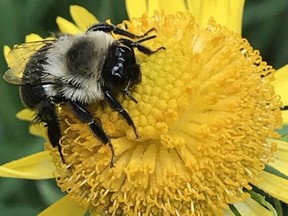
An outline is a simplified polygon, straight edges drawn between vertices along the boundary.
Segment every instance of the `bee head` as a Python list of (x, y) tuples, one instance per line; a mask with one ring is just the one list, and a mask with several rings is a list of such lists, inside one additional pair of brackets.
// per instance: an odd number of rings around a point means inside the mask
[(115, 93), (122, 92), (128, 93), (128, 89), (136, 84), (141, 82), (141, 75), (140, 66), (136, 62), (134, 51), (133, 49), (120, 43), (117, 41), (115, 41), (110, 48), (108, 53), (109, 53), (104, 65), (102, 73), (102, 79), (103, 77), (102, 85), (104, 89)]

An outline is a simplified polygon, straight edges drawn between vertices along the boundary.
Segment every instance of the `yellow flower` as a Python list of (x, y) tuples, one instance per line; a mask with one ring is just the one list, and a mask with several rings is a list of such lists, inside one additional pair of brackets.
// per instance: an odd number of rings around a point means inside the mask
[[(39, 214), (42, 215), (82, 215), (88, 210), (95, 215), (234, 215), (229, 208), (231, 204), (243, 215), (271, 215), (271, 212), (249, 197), (244, 188), (251, 190), (251, 183), (279, 200), (288, 203), (288, 180), (268, 171), (264, 171), (265, 166), (273, 168), (283, 174), (288, 176), (288, 142), (278, 140), (279, 136), (275, 130), (288, 122), (287, 111), (280, 111), (280, 107), (287, 107), (288, 65), (275, 72), (273, 68), (262, 61), (258, 51), (252, 49), (248, 42), (240, 37), (243, 1), (236, 1), (233, 5), (227, 0), (222, 3), (215, 1), (214, 5), (209, 1), (188, 1), (174, 5), (168, 1), (148, 4), (144, 1), (135, 2), (126, 0), (127, 8), (131, 20), (119, 25), (139, 35), (154, 26), (157, 30), (157, 38), (144, 43), (153, 49), (164, 46), (165, 50), (149, 56), (136, 52), (137, 61), (141, 64), (142, 80), (133, 93), (139, 102), (137, 105), (120, 94), (118, 98), (134, 120), (141, 137), (136, 139), (133, 131), (117, 113), (104, 105), (94, 104), (89, 108), (101, 120), (104, 129), (112, 139), (115, 150), (115, 168), (109, 168), (111, 153), (108, 147), (103, 145), (93, 136), (86, 126), (81, 124), (64, 105), (58, 108), (63, 135), (61, 141), (65, 163), (63, 165), (58, 151), (47, 142), (45, 151), (0, 166), (0, 175), (7, 177), (35, 179), (55, 178), (61, 190), (67, 192), (66, 196)], [(62, 32), (76, 34), (83, 31), (92, 24), (99, 22), (89, 12), (78, 6), (71, 6), (71, 14), (75, 24), (58, 17), (57, 22)], [(45, 128), (41, 125), (33, 125), (30, 132), (46, 137)], [(19, 118), (31, 121), (35, 115), (27, 110), (23, 110), (18, 114)], [(37, 35), (29, 35), (25, 41), (39, 40)], [(164, 8), (165, 12), (150, 12)], [(5, 54), (9, 53), (9, 48), (5, 47)], [(9, 65), (13, 64), (11, 59), (7, 59)], [(149, 12), (139, 18), (145, 11)]]

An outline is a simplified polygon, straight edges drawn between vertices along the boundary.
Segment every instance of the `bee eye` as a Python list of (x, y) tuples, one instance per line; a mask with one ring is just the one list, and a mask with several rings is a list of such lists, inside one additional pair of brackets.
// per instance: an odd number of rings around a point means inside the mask
[[(134, 51), (128, 47), (120, 44), (116, 44), (112, 49), (110, 53), (111, 56), (108, 57), (106, 62), (105, 63), (103, 73), (104, 86), (112, 91), (123, 91), (126, 87), (128, 84), (128, 82), (133, 81), (134, 77), (133, 73), (139, 74), (138, 69), (139, 71), (138, 65), (136, 66), (135, 62), (136, 62), (135, 58)], [(135, 65), (136, 67), (136, 72), (135, 69)]]
[(116, 64), (112, 69), (111, 73), (112, 75), (115, 79), (122, 79), (123, 77), (123, 64)]
[(118, 46), (116, 50), (116, 56), (120, 58), (124, 58), (124, 59), (132, 55), (133, 55), (133, 51), (129, 48), (125, 46)]

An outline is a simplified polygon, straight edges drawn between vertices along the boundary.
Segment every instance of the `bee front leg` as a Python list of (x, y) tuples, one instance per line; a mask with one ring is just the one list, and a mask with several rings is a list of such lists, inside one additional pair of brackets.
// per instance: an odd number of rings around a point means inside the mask
[(99, 23), (90, 27), (87, 31), (87, 32), (96, 31), (102, 31), (107, 33), (111, 33), (112, 32), (115, 34), (125, 36), (132, 39), (140, 39), (145, 37), (152, 32), (156, 32), (156, 29), (154, 28), (152, 28), (147, 31), (143, 34), (141, 35), (137, 35), (130, 32), (124, 29), (118, 27), (112, 24), (104, 23)]
[(107, 89), (104, 93), (105, 102), (106, 101), (107, 101), (111, 108), (115, 110), (120, 114), (121, 114), (124, 119), (127, 123), (128, 125), (132, 127), (135, 134), (136, 138), (139, 138), (140, 136), (132, 119), (129, 114), (116, 99), (112, 96), (108, 90)]
[(119, 39), (118, 41), (123, 44), (131, 48), (131, 49), (136, 48), (141, 52), (147, 55), (151, 55), (159, 51), (160, 50), (165, 50), (165, 47), (160, 47), (155, 50), (151, 50), (151, 49), (141, 44), (142, 42), (156, 38), (156, 35), (153, 35), (139, 40), (138, 41), (134, 41), (127, 39)]

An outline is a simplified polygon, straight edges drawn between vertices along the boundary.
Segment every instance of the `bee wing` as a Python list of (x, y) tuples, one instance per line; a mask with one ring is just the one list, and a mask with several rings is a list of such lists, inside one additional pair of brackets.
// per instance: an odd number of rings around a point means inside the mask
[(22, 79), (23, 78), (17, 77), (16, 78), (13, 74), (13, 71), (10, 69), (9, 69), (4, 73), (3, 78), (5, 81), (15, 85), (23, 85), (24, 83)]
[(3, 78), (6, 81), (12, 84), (17, 85), (21, 85), (26, 84), (34, 81), (27, 79), (25, 79), (24, 74), (25, 69), (26, 65), (29, 60), (37, 51), (45, 46), (45, 45), (50, 44), (54, 41), (56, 40), (52, 39), (48, 39), (50, 40), (37, 41), (29, 42), (17, 45), (10, 51), (6, 57), (6, 59), (10, 68), (4, 73)]

